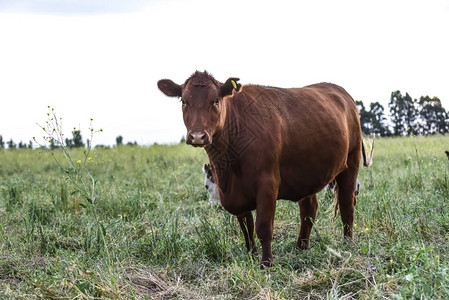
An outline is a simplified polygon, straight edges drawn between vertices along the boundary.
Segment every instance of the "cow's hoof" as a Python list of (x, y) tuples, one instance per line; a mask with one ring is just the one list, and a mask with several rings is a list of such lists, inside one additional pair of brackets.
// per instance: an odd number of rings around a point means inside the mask
[(253, 248), (249, 251), (247, 251), (253, 255), (253, 256), (257, 256), (258, 255), (258, 251), (256, 247)]
[(352, 236), (344, 236), (343, 238), (343, 242), (346, 244), (351, 244), (353, 243), (353, 239)]
[(262, 270), (268, 268), (270, 268), (274, 266), (274, 263), (270, 260), (266, 261), (262, 261), (260, 265), (260, 269)]
[(299, 242), (298, 240), (297, 247), (298, 248), (301, 250), (305, 250), (309, 249), (309, 241), (307, 240), (300, 240)]

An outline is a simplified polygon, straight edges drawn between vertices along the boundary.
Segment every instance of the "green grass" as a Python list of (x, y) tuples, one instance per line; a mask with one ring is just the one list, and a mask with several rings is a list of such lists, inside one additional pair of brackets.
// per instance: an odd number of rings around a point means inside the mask
[[(210, 207), (200, 166), (208, 160), (204, 150), (183, 145), (142, 147), (124, 147), (94, 150), (87, 166), (95, 179), (96, 202), (89, 203), (55, 163), (51, 154), (41, 150), (0, 151), (0, 298), (13, 299), (63, 298), (162, 299), (235, 299), (338, 299), (342, 298), (441, 299), (449, 298), (449, 163), (443, 151), (449, 148), (449, 136), (376, 139), (373, 167), (361, 169), (359, 176), (361, 187), (356, 209), (354, 242), (343, 242), (341, 220), (333, 218), (333, 198), (323, 193), (319, 194), (320, 208), (311, 239), (311, 248), (305, 252), (295, 248), (299, 225), (298, 204), (280, 200), (277, 205), (273, 246), (275, 267), (265, 270), (259, 270), (260, 250), (257, 258), (246, 253), (243, 238), (236, 218), (219, 207)], [(82, 150), (73, 150), (74, 161), (83, 157)]]

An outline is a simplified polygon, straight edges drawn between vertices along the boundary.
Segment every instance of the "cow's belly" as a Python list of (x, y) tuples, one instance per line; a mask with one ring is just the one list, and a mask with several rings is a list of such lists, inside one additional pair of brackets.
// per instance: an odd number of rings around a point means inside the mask
[(299, 180), (301, 179), (295, 180), (289, 180), (288, 182), (284, 182), (279, 188), (278, 199), (282, 199), (294, 201), (298, 201), (307, 196), (317, 193), (325, 187), (327, 183), (329, 183), (332, 179), (331, 177), (327, 177), (327, 178), (320, 181), (312, 182), (306, 182)]
[(297, 201), (305, 197), (316, 193), (321, 190), (340, 173), (347, 168), (346, 162), (347, 158), (347, 154), (340, 153), (340, 155), (332, 156), (324, 156), (316, 155), (308, 159), (304, 159), (294, 162), (290, 162), (285, 164), (281, 164), (280, 169), (281, 182), (278, 194), (278, 199), (283, 199)]

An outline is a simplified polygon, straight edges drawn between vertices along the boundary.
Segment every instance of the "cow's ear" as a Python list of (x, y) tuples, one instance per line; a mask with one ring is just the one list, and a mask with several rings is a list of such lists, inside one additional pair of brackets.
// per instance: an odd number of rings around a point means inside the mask
[(232, 95), (233, 91), (234, 90), (239, 91), (241, 87), (241, 84), (237, 83), (239, 80), (239, 78), (229, 78), (221, 87), (221, 96), (223, 97), (227, 96)]
[(179, 85), (175, 83), (171, 80), (168, 79), (158, 80), (158, 88), (166, 95), (172, 97), (181, 97), (182, 95), (182, 86)]

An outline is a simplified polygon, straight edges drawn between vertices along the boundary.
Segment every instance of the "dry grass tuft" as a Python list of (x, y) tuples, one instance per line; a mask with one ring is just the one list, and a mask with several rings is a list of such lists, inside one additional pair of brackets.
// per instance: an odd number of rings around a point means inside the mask
[(129, 281), (136, 291), (138, 299), (169, 299), (173, 298), (190, 299), (204, 299), (204, 297), (184, 287), (180, 277), (176, 278), (171, 278), (164, 270), (158, 273), (148, 268), (128, 268), (126, 271)]

